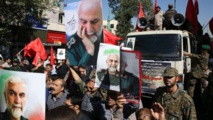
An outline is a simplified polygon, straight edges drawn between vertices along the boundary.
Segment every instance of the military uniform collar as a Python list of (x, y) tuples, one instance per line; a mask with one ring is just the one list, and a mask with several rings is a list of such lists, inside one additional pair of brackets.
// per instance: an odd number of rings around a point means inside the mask
[(171, 97), (175, 99), (179, 96), (179, 92), (180, 90), (178, 86), (177, 85), (177, 90), (173, 93), (171, 94), (167, 93), (166, 87), (165, 86), (165, 91), (163, 96), (166, 97), (170, 96)]

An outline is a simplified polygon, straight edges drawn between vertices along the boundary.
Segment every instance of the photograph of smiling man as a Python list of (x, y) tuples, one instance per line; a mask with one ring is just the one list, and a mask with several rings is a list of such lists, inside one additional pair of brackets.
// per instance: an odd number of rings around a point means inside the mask
[(5, 70), (0, 70), (0, 120), (37, 120), (35, 119), (44, 120), (45, 118), (45, 75), (43, 74), (37, 73), (17, 72)]

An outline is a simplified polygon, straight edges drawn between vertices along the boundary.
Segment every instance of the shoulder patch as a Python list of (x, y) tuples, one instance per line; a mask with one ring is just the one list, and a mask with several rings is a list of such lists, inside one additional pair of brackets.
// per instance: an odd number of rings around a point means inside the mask
[(74, 43), (75, 45), (76, 39), (74, 37), (71, 37), (69, 41), (67, 43), (67, 47), (69, 50)]
[(186, 91), (182, 90), (180, 90), (180, 94), (184, 97), (183, 98), (187, 99), (190, 103), (194, 103), (193, 98), (192, 100), (191, 96), (188, 95)]

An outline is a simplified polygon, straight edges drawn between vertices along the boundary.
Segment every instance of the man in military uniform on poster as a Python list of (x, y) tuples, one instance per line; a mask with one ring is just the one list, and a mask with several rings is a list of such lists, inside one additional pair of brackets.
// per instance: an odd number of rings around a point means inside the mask
[(165, 111), (166, 120), (197, 120), (196, 112), (193, 99), (183, 90), (179, 88), (178, 83), (177, 85), (178, 79), (178, 73), (177, 69), (170, 67), (169, 67), (165, 69), (163, 74), (163, 78), (165, 86), (165, 87), (158, 87), (155, 93), (154, 99), (153, 103), (154, 102), (160, 103), (163, 107)]
[(120, 83), (120, 72), (116, 69), (118, 69), (119, 61), (119, 55), (115, 53), (111, 53), (113, 54), (109, 54), (107, 58), (106, 63), (108, 67), (107, 69), (102, 69), (98, 71), (97, 72), (97, 76), (98, 78), (101, 83), (100, 87), (107, 89), (110, 89), (111, 86), (115, 86), (119, 87)]
[(139, 81), (138, 77), (131, 73), (126, 71), (127, 70), (125, 70), (128, 65), (127, 63), (127, 59), (126, 56), (122, 56), (121, 59), (120, 72), (121, 70), (121, 85), (120, 90), (121, 88), (121, 93), (124, 94), (125, 97), (127, 98), (138, 97), (139, 95)]
[(25, 110), (26, 105), (28, 97), (28, 93), (27, 86), (24, 81), (20, 77), (16, 76), (12, 76), (8, 78), (5, 84), (5, 88), (4, 92), (5, 100), (7, 108), (6, 108), (5, 112), (1, 112), (0, 115), (0, 120), (29, 120), (23, 116), (23, 114)]
[(101, 0), (83, 0), (79, 2), (78, 13), (78, 31), (70, 37), (67, 41), (67, 53), (69, 61), (71, 61), (70, 64), (71, 66), (78, 65), (96, 65), (97, 57), (99, 49), (99, 45), (103, 40), (103, 31), (102, 20), (103, 22), (102, 15), (102, 11)]

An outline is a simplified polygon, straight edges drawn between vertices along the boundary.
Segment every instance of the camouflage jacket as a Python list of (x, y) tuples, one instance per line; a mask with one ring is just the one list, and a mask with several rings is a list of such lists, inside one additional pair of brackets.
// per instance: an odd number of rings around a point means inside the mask
[(178, 88), (176, 92), (172, 94), (170, 94), (166, 93), (166, 87), (161, 87), (157, 89), (155, 93), (154, 102), (158, 102), (159, 103), (164, 107), (166, 118), (166, 120), (197, 120), (195, 107), (192, 98), (184, 91)]
[(100, 82), (102, 82), (102, 84), (109, 85), (116, 85), (114, 86), (120, 85), (120, 72), (116, 71), (116, 73), (114, 74), (110, 74), (108, 73), (108, 69), (103, 69), (97, 72), (97, 76)]
[(210, 55), (206, 54), (200, 53), (202, 54), (190, 54), (190, 56), (188, 57), (192, 58), (192, 76), (196, 78), (200, 78), (201, 79), (204, 75), (206, 67), (208, 67), (209, 57), (209, 56)]

